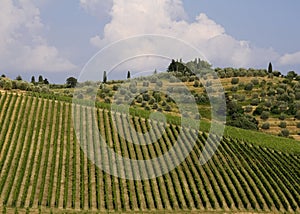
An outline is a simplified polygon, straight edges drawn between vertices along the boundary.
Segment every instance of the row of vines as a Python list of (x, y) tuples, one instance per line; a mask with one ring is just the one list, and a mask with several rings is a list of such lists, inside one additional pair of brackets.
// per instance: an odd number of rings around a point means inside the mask
[[(93, 210), (105, 211), (112, 210), (125, 211), (136, 210), (193, 210), (208, 211), (212, 210), (227, 211), (263, 211), (300, 212), (300, 154), (289, 154), (255, 146), (228, 138), (224, 138), (212, 159), (206, 165), (201, 165), (198, 160), (206, 142), (212, 145), (216, 139), (208, 139), (206, 134), (170, 125), (165, 129), (157, 122), (136, 117), (129, 118), (125, 115), (113, 112), (77, 105), (73, 110), (71, 104), (32, 96), (3, 93), (0, 99), (0, 207), (4, 213), (9, 209), (60, 209)], [(124, 157), (139, 160), (148, 160), (160, 156), (169, 151), (177, 140), (182, 131), (184, 144), (180, 144), (179, 155), (183, 154), (188, 148), (187, 144), (197, 137), (194, 148), (184, 162), (167, 174), (151, 179), (142, 181), (119, 178), (109, 174), (102, 170), (106, 168), (113, 169), (124, 177), (130, 177), (137, 178), (138, 172), (157, 173), (155, 168), (145, 171), (142, 163), (132, 170), (126, 170), (125, 162), (112, 162), (109, 149)], [(101, 135), (107, 144), (107, 148), (99, 150), (98, 145)], [(131, 131), (128, 124), (138, 133), (146, 133), (151, 129), (150, 135), (139, 135)], [(79, 126), (73, 126), (72, 113), (77, 117)], [(169, 162), (165, 160), (161, 167), (168, 166)], [(163, 133), (159, 140), (155, 140), (159, 133)], [(151, 144), (145, 144), (145, 142), (156, 142)]]

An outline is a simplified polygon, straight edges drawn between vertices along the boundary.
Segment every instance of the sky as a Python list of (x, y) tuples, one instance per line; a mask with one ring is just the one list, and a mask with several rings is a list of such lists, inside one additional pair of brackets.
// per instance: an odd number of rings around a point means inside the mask
[[(70, 76), (78, 77), (89, 61), (95, 54), (104, 48), (121, 40), (147, 34), (159, 35), (172, 37), (184, 42), (200, 51), (202, 56), (206, 59), (215, 67), (223, 67), (266, 68), (271, 61), (274, 69), (286, 73), (292, 69), (300, 74), (300, 30), (298, 22), (300, 18), (300, 0), (266, 0), (262, 1), (258, 0), (247, 1), (243, 0), (93, 0), (66, 0), (62, 1), (44, 0), (1, 0), (0, 7), (0, 72), (14, 79), (19, 74), (26, 80), (30, 80), (31, 76), (42, 75), (52, 83), (62, 83)], [(119, 76), (125, 77), (128, 69), (138, 72), (154, 69), (165, 70), (168, 64), (167, 60), (149, 59), (145, 57), (137, 60), (132, 60), (120, 67)], [(133, 40), (129, 49), (135, 50), (139, 53), (148, 53), (152, 52), (168, 54), (169, 47), (167, 42), (163, 44), (148, 40)], [(118, 63), (117, 61), (128, 54), (125, 50), (114, 50), (109, 53), (107, 64)], [(174, 51), (169, 57), (184, 57), (188, 60), (188, 51)], [(103, 62), (99, 69), (109, 69)], [(146, 64), (142, 61), (148, 60)], [(130, 53), (135, 55), (134, 51)]]

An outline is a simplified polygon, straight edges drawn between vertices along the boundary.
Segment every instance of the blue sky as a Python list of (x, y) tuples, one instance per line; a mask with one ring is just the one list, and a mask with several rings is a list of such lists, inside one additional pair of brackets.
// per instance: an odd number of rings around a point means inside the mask
[[(277, 0), (252, 1), (230, 0), (225, 1), (207, 0), (86, 0), (66, 0), (62, 1), (42, 0), (2, 0), (0, 10), (0, 73), (4, 73), (13, 79), (20, 74), (25, 79), (29, 80), (31, 76), (41, 74), (53, 82), (63, 83), (67, 77), (73, 76), (77, 77), (83, 67), (94, 54), (107, 45), (118, 40), (142, 34), (160, 34), (174, 37), (185, 41), (200, 50), (215, 67), (243, 67), (266, 68), (270, 60), (274, 68), (284, 73), (290, 70), (300, 73), (300, 30), (298, 22), (300, 18), (300, 2), (296, 0), (281, 1)], [(131, 69), (135, 66), (137, 70), (150, 69), (141, 67), (140, 63), (132, 62)], [(168, 65), (162, 64), (161, 69)], [(112, 56), (123, 54), (119, 52)], [(154, 66), (159, 66), (154, 61)]]

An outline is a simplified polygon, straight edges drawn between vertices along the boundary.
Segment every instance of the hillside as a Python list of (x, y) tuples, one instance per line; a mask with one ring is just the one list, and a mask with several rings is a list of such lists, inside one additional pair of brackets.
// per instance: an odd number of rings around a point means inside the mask
[[(112, 176), (103, 171), (87, 159), (76, 138), (72, 120), (72, 107), (70, 103), (57, 100), (45, 99), (23, 94), (1, 93), (0, 110), (0, 210), (4, 213), (29, 211), (34, 212), (77, 212), (81, 211), (106, 212), (110, 211), (143, 212), (155, 213), (160, 212), (228, 212), (300, 212), (300, 172), (299, 167), (300, 161), (299, 144), (293, 141), (296, 148), (294, 152), (268, 147), (268, 142), (263, 142), (261, 146), (233, 138), (228, 135), (222, 140), (216, 153), (207, 164), (201, 165), (198, 160), (205, 143), (206, 133), (200, 133), (192, 151), (185, 161), (169, 173), (149, 180), (135, 181)], [(141, 143), (145, 141), (137, 135), (132, 135), (123, 122), (129, 119), (139, 132), (145, 132), (150, 126), (158, 128), (156, 124), (137, 117), (128, 117), (98, 108), (91, 114), (92, 108), (78, 105), (76, 114), (80, 116), (82, 126), (78, 127), (86, 138), (78, 137), (85, 142), (94, 142), (91, 138), (97, 136), (94, 132), (100, 132), (107, 142), (109, 147), (122, 156), (132, 159), (151, 159), (167, 152), (173, 145), (180, 131), (180, 127), (168, 124), (162, 138), (150, 145), (140, 146), (125, 141), (117, 133), (112, 123), (112, 118), (117, 119), (118, 130)], [(95, 151), (95, 144), (83, 144), (92, 147), (87, 150), (93, 152), (94, 157), (99, 158), (99, 163), (104, 164), (108, 161), (102, 159), (106, 151)], [(194, 133), (192, 130), (184, 130), (184, 137), (187, 143)], [(88, 123), (92, 114), (96, 123)], [(123, 168), (122, 163), (118, 163), (117, 170)], [(188, 148), (180, 147), (181, 152)], [(136, 170), (142, 170), (142, 165)]]

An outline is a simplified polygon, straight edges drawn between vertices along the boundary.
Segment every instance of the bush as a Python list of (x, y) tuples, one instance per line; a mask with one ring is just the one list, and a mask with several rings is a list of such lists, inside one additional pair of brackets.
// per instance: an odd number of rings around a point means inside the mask
[(249, 91), (251, 91), (253, 88), (253, 84), (251, 83), (249, 83), (245, 85), (244, 90)]
[(158, 104), (156, 103), (154, 103), (152, 107), (152, 109), (158, 109)]
[(285, 120), (286, 116), (286, 115), (282, 113), (279, 117), (279, 120)]
[(270, 113), (267, 111), (263, 111), (260, 117), (261, 119), (266, 120), (269, 118)]
[(147, 81), (143, 82), (143, 87), (149, 87), (149, 83), (150, 82)]
[(150, 78), (150, 82), (152, 83), (156, 83), (157, 81), (157, 77), (153, 76), (151, 77)]
[(138, 103), (142, 103), (143, 99), (143, 98), (140, 94), (136, 99), (136, 100)]
[(169, 113), (172, 109), (170, 105), (166, 105), (165, 110), (165, 111), (169, 111)]
[(287, 122), (281, 121), (279, 125), (280, 128), (286, 128), (287, 124), (285, 123)]
[(252, 112), (253, 108), (253, 107), (249, 105), (245, 107), (244, 111), (247, 113), (248, 113)]
[(117, 91), (119, 87), (118, 85), (114, 84), (112, 88), (114, 90), (112, 91)]
[(200, 84), (198, 80), (194, 81), (193, 87), (194, 86), (195, 87), (199, 87)]
[(156, 84), (156, 86), (161, 87), (163, 86), (163, 82), (161, 81), (157, 81)]
[(78, 100), (79, 99), (83, 99), (84, 97), (82, 93), (81, 93), (77, 95)]
[(251, 83), (253, 83), (253, 85), (259, 85), (259, 81), (256, 77), (255, 79), (253, 79), (252, 78)]
[(300, 111), (299, 109), (296, 113), (295, 118), (296, 119), (300, 120)]
[(288, 137), (290, 133), (289, 134), (289, 130), (285, 129), (283, 129), (279, 135), (279, 136)]
[(238, 91), (238, 87), (236, 86), (232, 86), (231, 89), (232, 92), (237, 92)]
[(148, 105), (153, 105), (155, 103), (155, 99), (153, 98), (151, 98), (148, 103), (150, 104)]
[(296, 125), (297, 128), (300, 128), (300, 123), (299, 121)]
[(239, 83), (239, 78), (235, 77), (231, 79), (231, 84), (234, 85)]
[(251, 103), (249, 103), (253, 106), (257, 106), (260, 102), (260, 101), (257, 97), (256, 99), (252, 99)]
[(270, 124), (267, 122), (263, 124), (261, 128), (265, 130), (266, 130), (270, 128)]

